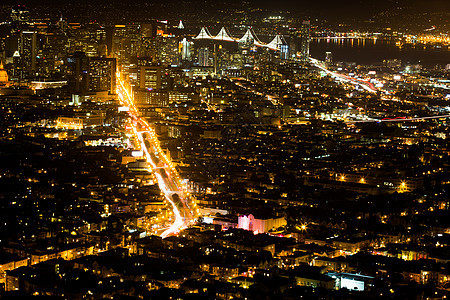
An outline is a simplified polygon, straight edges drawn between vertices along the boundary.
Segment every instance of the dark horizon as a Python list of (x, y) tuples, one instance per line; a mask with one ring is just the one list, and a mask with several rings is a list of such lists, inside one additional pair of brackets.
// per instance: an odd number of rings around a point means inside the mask
[(22, 1), (8, 0), (4, 0), (1, 5), (26, 5), (32, 7), (47, 5), (58, 7), (63, 7), (67, 5), (77, 5), (81, 6), (86, 5), (100, 5), (109, 4), (129, 6), (132, 8), (142, 5), (166, 5), (191, 3), (195, 5), (199, 4), (205, 7), (209, 5), (221, 7), (228, 5), (239, 7), (242, 3), (244, 7), (248, 4), (254, 7), (258, 7), (273, 11), (289, 11), (295, 13), (304, 13), (314, 15), (328, 17), (332, 16), (337, 18), (341, 17), (357, 17), (364, 18), (385, 10), (401, 7), (414, 11), (429, 12), (450, 13), (450, 2), (445, 0), (432, 0), (428, 1), (414, 0), (401, 0), (395, 1), (391, 0), (369, 1), (357, 0), (325, 1), (289, 0), (272, 1), (268, 0), (249, 0), (245, 1), (235, 0), (228, 0), (220, 3), (214, 0), (191, 0), (181, 3), (177, 0), (131, 1), (110, 0), (112, 1), (100, 0), (88, 0), (63, 2), (56, 0), (26, 0)]

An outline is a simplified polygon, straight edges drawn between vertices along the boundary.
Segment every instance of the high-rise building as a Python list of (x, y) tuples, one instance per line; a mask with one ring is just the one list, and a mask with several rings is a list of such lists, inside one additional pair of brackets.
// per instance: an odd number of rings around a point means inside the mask
[(141, 40), (139, 52), (139, 58), (146, 58), (155, 63), (157, 62), (157, 42), (156, 38), (142, 38)]
[(57, 21), (57, 26), (58, 26), (61, 32), (61, 33), (66, 34), (67, 34), (68, 24), (69, 23), (65, 20), (64, 20), (62, 16), (61, 16), (58, 22)]
[(4, 41), (4, 45), (5, 55), (7, 57), (12, 57), (15, 52), (19, 50), (20, 38), (20, 34), (18, 33), (14, 34), (12, 34), (6, 37)]
[(114, 58), (91, 57), (89, 60), (89, 91), (107, 91), (111, 94), (114, 94), (116, 89), (116, 59)]
[(111, 51), (115, 56), (121, 58), (119, 59), (124, 59), (127, 55), (127, 50), (129, 49), (125, 49), (129, 46), (128, 40), (129, 42), (128, 30), (127, 26), (118, 24), (114, 26), (113, 31), (112, 40)]
[(12, 75), (13, 77), (21, 79), (22, 75), (21, 60), (20, 54), (18, 50), (16, 50), (13, 54), (12, 58), (13, 66), (10, 70), (12, 71)]
[(205, 47), (204, 48), (200, 48), (198, 51), (198, 65), (201, 66), (209, 66), (209, 48)]
[(152, 23), (154, 24), (149, 23), (151, 24), (142, 24), (140, 28), (140, 33), (142, 38), (155, 38), (156, 36), (157, 29), (156, 24)]
[(297, 54), (297, 53), (299, 50), (300, 43), (300, 39), (298, 31), (293, 29), (289, 31), (289, 36), (288, 34), (287, 40), (289, 47), (290, 57), (295, 58), (296, 58)]
[(36, 67), (37, 45), (37, 41), (36, 32), (32, 31), (22, 31), (20, 34), (19, 51), (22, 61), (22, 69), (25, 75), (29, 75), (36, 72)]
[(180, 42), (180, 44), (181, 60), (184, 61), (190, 61), (191, 59), (191, 50), (190, 48), (191, 44), (186, 38), (182, 38), (184, 39)]
[(326, 52), (325, 61), (327, 64), (331, 64), (333, 61), (333, 57), (332, 52)]
[(161, 89), (161, 67), (157, 66), (141, 66), (140, 68), (139, 79), (139, 87), (142, 89), (156, 90)]
[(161, 35), (170, 34), (169, 30), (168, 21), (166, 20), (158, 20), (156, 23), (157, 31), (157, 35)]
[(164, 65), (175, 65), (179, 63), (179, 42), (177, 38), (173, 36), (162, 36), (160, 35), (156, 37), (156, 47), (157, 61)]
[(13, 8), (12, 8), (10, 16), (11, 20), (11, 24), (14, 30), (17, 26), (21, 27), (20, 26), (28, 23), (30, 14), (29, 10), (23, 5), (19, 5)]
[(283, 45), (280, 45), (280, 51), (279, 56), (280, 54), (280, 59), (284, 60), (289, 59), (289, 46), (285, 44), (281, 44)]
[(169, 95), (167, 91), (161, 90), (136, 89), (134, 91), (134, 100), (137, 106), (141, 107), (150, 106), (157, 106), (164, 107), (168, 105), (169, 103)]
[(89, 78), (88, 74), (89, 70), (89, 59), (84, 52), (76, 52), (67, 58), (68, 72), (68, 84), (72, 91), (76, 94), (83, 94), (88, 91), (89, 83)]
[(307, 62), (309, 61), (309, 57), (310, 37), (310, 21), (309, 21), (304, 20), (302, 24), (301, 31), (301, 39), (300, 50), (301, 56), (300, 58), (302, 62)]

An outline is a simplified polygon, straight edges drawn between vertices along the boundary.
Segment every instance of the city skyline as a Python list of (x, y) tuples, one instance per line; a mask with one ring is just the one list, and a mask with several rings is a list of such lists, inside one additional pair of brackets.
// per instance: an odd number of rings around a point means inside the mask
[(446, 1), (318, 1), (186, 1), (98, 1), (63, 3), (48, 1), (0, 4), (0, 260), (0, 298), (48, 297), (63, 299), (444, 299), (450, 294), (450, 153), (447, 142), (450, 137), (450, 26)]

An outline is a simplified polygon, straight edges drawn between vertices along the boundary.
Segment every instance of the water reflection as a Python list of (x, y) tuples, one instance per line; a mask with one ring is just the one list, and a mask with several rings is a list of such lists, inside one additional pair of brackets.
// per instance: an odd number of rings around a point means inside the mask
[(354, 62), (362, 64), (373, 64), (380, 63), (385, 59), (399, 59), (406, 63), (420, 63), (426, 66), (430, 66), (438, 64), (450, 64), (450, 49), (446, 46), (434, 46), (430, 45), (426, 46), (422, 44), (399, 44), (394, 40), (370, 38), (363, 39), (349, 38), (326, 38), (322, 39), (312, 39), (310, 47), (310, 52), (313, 57), (324, 60), (326, 52), (332, 52), (335, 61), (341, 61)]

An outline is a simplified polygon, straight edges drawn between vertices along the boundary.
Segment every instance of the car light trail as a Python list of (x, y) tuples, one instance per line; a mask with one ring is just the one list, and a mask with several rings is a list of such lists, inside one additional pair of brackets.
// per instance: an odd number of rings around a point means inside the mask
[(362, 120), (348, 121), (344, 123), (357, 123), (382, 122), (400, 122), (417, 121), (434, 119), (449, 118), (450, 118), (450, 115), (436, 115), (436, 116), (416, 117), (411, 118), (403, 117), (390, 118), (386, 118), (379, 120), (375, 119), (371, 120)]
[(118, 83), (117, 94), (122, 105), (129, 108), (128, 113), (132, 119), (131, 126), (133, 133), (137, 140), (138, 144), (145, 156), (146, 160), (149, 165), (149, 170), (153, 172), (158, 183), (158, 185), (166, 200), (171, 204), (175, 218), (172, 224), (159, 235), (164, 238), (177, 233), (181, 230), (187, 227), (194, 222), (194, 214), (192, 213), (188, 203), (188, 196), (189, 194), (173, 164), (167, 157), (162, 150), (156, 135), (155, 131), (146, 120), (141, 117), (130, 93), (125, 86), (119, 72), (117, 73)]
[(319, 60), (312, 58), (310, 58), (311, 63), (318, 68), (324, 71), (331, 76), (339, 80), (345, 81), (360, 86), (368, 92), (377, 93), (378, 91), (374, 86), (373, 84), (367, 81), (362, 80), (354, 78), (351, 77), (346, 75), (331, 71), (322, 66)]

